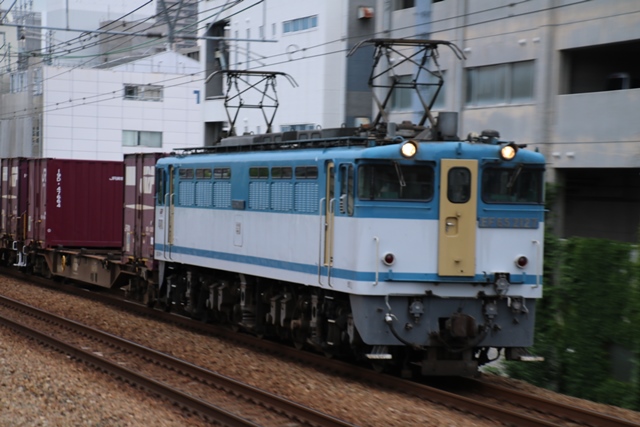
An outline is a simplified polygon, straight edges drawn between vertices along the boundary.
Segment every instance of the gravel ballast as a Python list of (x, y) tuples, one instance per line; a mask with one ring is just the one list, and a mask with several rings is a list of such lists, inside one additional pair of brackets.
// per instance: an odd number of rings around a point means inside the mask
[(5, 328), (0, 328), (0, 426), (143, 426), (202, 426), (207, 425), (198, 419), (179, 412), (168, 403), (75, 361), (65, 355), (44, 347)]
[[(493, 426), (492, 422), (401, 394), (375, 388), (359, 382), (318, 372), (312, 368), (281, 360), (276, 357), (238, 347), (213, 337), (202, 336), (164, 323), (135, 316), (95, 302), (37, 287), (10, 278), (0, 277), (0, 294), (46, 309), (52, 312), (123, 337), (278, 394), (284, 397), (361, 426), (404, 427), (409, 426)], [(0, 368), (2, 372), (0, 391), (0, 425), (17, 426), (57, 426), (78, 425), (101, 426), (194, 426), (206, 425), (203, 421), (185, 414), (161, 400), (59, 354), (0, 327)], [(617, 413), (640, 422), (640, 414), (611, 407)], [(596, 410), (609, 407), (569, 398), (584, 405), (593, 405)]]

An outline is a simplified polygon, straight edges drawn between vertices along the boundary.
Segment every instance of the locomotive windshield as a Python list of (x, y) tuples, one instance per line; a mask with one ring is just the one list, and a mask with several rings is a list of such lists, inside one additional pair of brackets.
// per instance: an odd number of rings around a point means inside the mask
[(539, 204), (543, 203), (543, 170), (539, 168), (531, 168), (521, 164), (513, 168), (488, 168), (484, 170), (482, 181), (482, 198), (485, 203), (520, 203)]
[(358, 196), (360, 200), (409, 200), (424, 201), (432, 199), (433, 193), (434, 171), (432, 167), (425, 165), (404, 165), (395, 162), (386, 164), (369, 164), (360, 166), (358, 170)]

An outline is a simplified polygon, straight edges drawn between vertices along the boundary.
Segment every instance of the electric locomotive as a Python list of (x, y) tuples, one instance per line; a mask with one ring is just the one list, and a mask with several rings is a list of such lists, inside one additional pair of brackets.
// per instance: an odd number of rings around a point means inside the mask
[[(490, 348), (503, 349), (506, 359), (522, 359), (533, 342), (536, 302), (542, 295), (544, 157), (536, 152), (500, 138), (497, 131), (485, 131), (462, 140), (456, 136), (456, 113), (440, 113), (436, 120), (427, 104), (422, 123), (384, 123), (379, 116), (371, 126), (235, 136), (231, 136), (216, 146), (196, 149), (158, 160), (156, 167), (155, 258), (159, 263), (159, 301), (167, 308), (177, 307), (195, 317), (220, 321), (259, 335), (273, 336), (331, 355), (349, 355), (370, 361), (377, 369), (395, 365), (408, 374), (417, 367), (421, 375), (474, 375), (480, 365), (490, 361)], [(423, 49), (426, 55), (433, 55), (441, 41), (402, 41), (406, 45)], [(398, 44), (397, 40), (373, 39), (379, 52)]]
[[(522, 360), (533, 343), (536, 301), (542, 297), (544, 157), (511, 141), (502, 141), (497, 131), (484, 131), (461, 140), (457, 135), (457, 113), (430, 111), (443, 83), (437, 60), (437, 47), (446, 45), (461, 59), (463, 54), (455, 45), (443, 41), (375, 39), (361, 43), (375, 45), (374, 68), (369, 79), (380, 112), (370, 125), (274, 133), (270, 131), (262, 135), (234, 135), (234, 118), (229, 114), (230, 135), (212, 147), (201, 147), (168, 156), (158, 153), (125, 157), (123, 174), (109, 173), (104, 185), (124, 187), (123, 204), (122, 251), (116, 251), (117, 239), (108, 239), (109, 247), (93, 238), (71, 239), (62, 222), (54, 234), (33, 235), (32, 221), (42, 222), (47, 218), (30, 213), (47, 203), (40, 196), (46, 181), (25, 165), (56, 165), (35, 159), (3, 159), (1, 260), (32, 272), (111, 288), (120, 287), (131, 297), (203, 320), (220, 322), (258, 335), (272, 337), (333, 356), (346, 356), (369, 362), (375, 369), (398, 368), (405, 375), (473, 375), (494, 356), (493, 348), (504, 352), (505, 359)], [(425, 111), (418, 123), (390, 123), (385, 108), (393, 90), (414, 89)], [(64, 187), (74, 183), (60, 167), (45, 194), (77, 213), (92, 205), (85, 200), (69, 204)], [(408, 61), (419, 70), (410, 83), (393, 77), (378, 84), (378, 77)], [(270, 85), (279, 73), (248, 71), (227, 71), (229, 80), (244, 74), (263, 77)], [(435, 90), (428, 104), (421, 95), (430, 84)], [(421, 72), (429, 73), (436, 80), (420, 78)], [(381, 99), (374, 90), (388, 89)], [(28, 184), (42, 181), (42, 188)]]

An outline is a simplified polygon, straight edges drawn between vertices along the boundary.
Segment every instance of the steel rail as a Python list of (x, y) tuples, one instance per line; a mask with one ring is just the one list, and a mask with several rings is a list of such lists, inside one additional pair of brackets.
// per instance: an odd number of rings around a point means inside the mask
[[(292, 418), (313, 426), (342, 427), (354, 427), (353, 425), (329, 415), (249, 385), (243, 383), (223, 375), (203, 368), (188, 362), (111, 334), (53, 314), (21, 302), (0, 295), (0, 304), (22, 312), (99, 341), (103, 343), (138, 355), (147, 360), (180, 373), (198, 381), (244, 398), (249, 401), (258, 402), (265, 408), (274, 408)], [(173, 394), (166, 396), (178, 403), (189, 407), (208, 418), (210, 411), (206, 402), (200, 401), (194, 406), (185, 401), (183, 396), (189, 396), (177, 391), (179, 400)], [(81, 359), (85, 361), (84, 351), (70, 344), (62, 344), (62, 351), (67, 352), (68, 348), (73, 348), (72, 356), (76, 357), (78, 351), (83, 352)], [(143, 386), (157, 392), (158, 383), (165, 388), (169, 387), (145, 378)], [(125, 369), (127, 374), (116, 373), (139, 384), (140, 382), (131, 375), (139, 375), (134, 372)], [(57, 344), (53, 345), (55, 338), (48, 337), (47, 344), (59, 348)], [(112, 363), (102, 358), (97, 358), (111, 366)], [(147, 385), (146, 381), (152, 382), (154, 389)], [(88, 352), (92, 356), (90, 363), (94, 363), (95, 356)], [(112, 372), (111, 368), (105, 370)], [(102, 365), (97, 365), (102, 369)]]
[(24, 325), (1, 316), (0, 323), (24, 336), (28, 337), (86, 363), (125, 381), (139, 386), (153, 393), (176, 403), (183, 408), (187, 408), (193, 412), (200, 414), (204, 417), (230, 427), (260, 427), (259, 425), (235, 415), (230, 412), (167, 386), (159, 382), (140, 375), (135, 372), (117, 364), (67, 343), (60, 341), (55, 338), (39, 332)]
[(513, 404), (520, 405), (523, 407), (545, 412), (552, 414), (557, 417), (563, 417), (573, 422), (594, 427), (637, 427), (639, 424), (624, 419), (586, 409), (574, 407), (560, 402), (547, 399), (539, 396), (533, 395), (517, 390), (473, 379), (460, 379), (464, 387), (472, 391), (476, 391), (484, 395), (500, 398)]

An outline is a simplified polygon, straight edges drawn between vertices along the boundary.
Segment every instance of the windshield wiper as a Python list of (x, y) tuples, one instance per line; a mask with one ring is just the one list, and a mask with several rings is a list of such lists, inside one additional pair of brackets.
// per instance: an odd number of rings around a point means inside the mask
[(523, 164), (521, 162), (516, 168), (515, 172), (514, 172), (506, 186), (507, 190), (511, 190), (520, 174), (523, 168)]
[(406, 183), (402, 172), (399, 165), (396, 161), (393, 162), (399, 181), (400, 188), (401, 187), (406, 187)]

